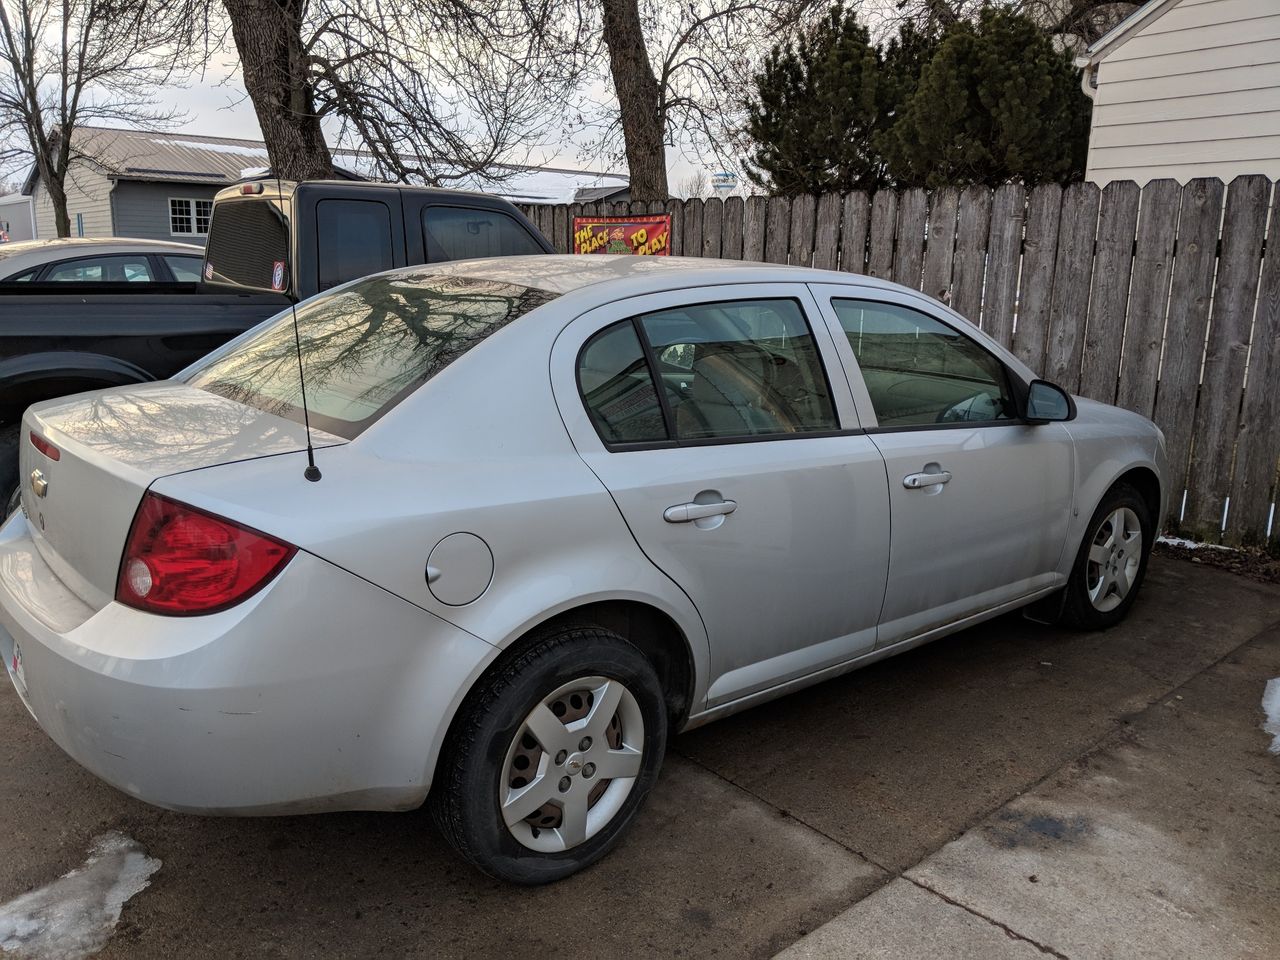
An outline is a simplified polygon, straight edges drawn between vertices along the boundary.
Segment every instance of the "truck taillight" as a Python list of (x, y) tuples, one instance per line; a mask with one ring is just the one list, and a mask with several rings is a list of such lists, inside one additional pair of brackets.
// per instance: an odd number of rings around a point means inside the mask
[(296, 547), (226, 519), (150, 492), (144, 494), (127, 539), (116, 586), (116, 601), (150, 612), (178, 616), (212, 613), (242, 602), (270, 582), (296, 553)]

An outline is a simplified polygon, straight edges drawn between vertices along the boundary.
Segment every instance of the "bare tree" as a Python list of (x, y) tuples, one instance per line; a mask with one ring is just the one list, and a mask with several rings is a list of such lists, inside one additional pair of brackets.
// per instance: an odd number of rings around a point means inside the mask
[(961, 20), (974, 17), (984, 4), (993, 4), (1026, 14), (1048, 34), (1061, 37), (1071, 46), (1083, 48), (1097, 40), (1142, 4), (1133, 0), (895, 0), (884, 21), (885, 29), (892, 31), (895, 23), (910, 19), (920, 29), (943, 29)]
[(248, 94), (252, 99), (274, 171), (292, 179), (332, 176), (334, 166), (323, 132), (333, 130), (339, 143), (366, 154), (373, 174), (392, 179), (439, 183), (467, 179), (486, 171), (551, 125), (581, 73), (581, 49), (588, 44), (578, 17), (556, 17), (548, 0), (223, 0)]
[(58, 236), (70, 235), (66, 190), (68, 176), (75, 164), (94, 158), (75, 136), (77, 128), (98, 123), (163, 128), (179, 120), (177, 112), (157, 106), (155, 88), (178, 79), (201, 52), (191, 44), (190, 23), (182, 9), (163, 0), (0, 0), (0, 167), (11, 169), (33, 163), (50, 198)]
[(678, 186), (678, 193), (685, 199), (708, 196), (710, 192), (710, 184), (705, 170), (699, 169), (685, 177)]
[(679, 4), (662, 0), (602, 0), (601, 36), (609, 52), (610, 82), (617, 96), (617, 109), (596, 120), (602, 130), (596, 145), (609, 152), (621, 138), (630, 176), (633, 199), (666, 199), (669, 189), (666, 168), (666, 146), (678, 142), (691, 143), (697, 151), (727, 164), (731, 160), (755, 65), (776, 39), (823, 5), (807, 0), (684, 0)]

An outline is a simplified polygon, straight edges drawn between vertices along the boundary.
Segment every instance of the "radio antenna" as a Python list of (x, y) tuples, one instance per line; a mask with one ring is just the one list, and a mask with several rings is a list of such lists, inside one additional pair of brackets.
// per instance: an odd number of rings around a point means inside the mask
[[(279, 265), (280, 289), (285, 292), (290, 304), (295, 343), (295, 348), (298, 367), (308, 464), (304, 471), (304, 478), (311, 482), (319, 481), (322, 475), (315, 462), (305, 384), (305, 377), (296, 307), (296, 295), (292, 288), (292, 275), (289, 251), (289, 219), (284, 217), (282, 208), (279, 212), (285, 222), (285, 249), (282, 260)], [(277, 203), (283, 205), (283, 196), (281, 180), (277, 172)], [(276, 285), (276, 271), (273, 267), (273, 286)]]

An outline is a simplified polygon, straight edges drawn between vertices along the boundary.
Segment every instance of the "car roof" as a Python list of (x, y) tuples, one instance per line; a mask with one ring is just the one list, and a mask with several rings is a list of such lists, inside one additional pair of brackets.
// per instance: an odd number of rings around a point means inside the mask
[[(600, 283), (631, 281), (652, 290), (745, 281), (749, 272), (752, 282), (850, 283), (886, 289), (906, 290), (899, 285), (873, 277), (806, 267), (736, 260), (690, 257), (675, 257), (548, 254), (540, 255), (465, 260), (430, 264), (431, 272), (505, 282), (565, 294)], [(421, 271), (419, 267), (405, 269)]]
[[(403, 268), (389, 273), (429, 271), (435, 274), (496, 281), (545, 290), (578, 301), (575, 307), (591, 309), (593, 299), (600, 303), (673, 290), (740, 283), (769, 283), (836, 284), (906, 296), (931, 305), (931, 309), (950, 316), (1027, 381), (1035, 378), (1035, 373), (1019, 358), (976, 325), (941, 302), (915, 289), (882, 279), (854, 273), (780, 264), (710, 258), (556, 254), (465, 260)], [(608, 290), (595, 289), (607, 283)]]
[(37, 266), (83, 255), (88, 256), (96, 254), (163, 252), (186, 254), (203, 257), (203, 248), (197, 245), (170, 241), (107, 237), (103, 238), (64, 238), (21, 241), (0, 245), (0, 270), (6, 276)]

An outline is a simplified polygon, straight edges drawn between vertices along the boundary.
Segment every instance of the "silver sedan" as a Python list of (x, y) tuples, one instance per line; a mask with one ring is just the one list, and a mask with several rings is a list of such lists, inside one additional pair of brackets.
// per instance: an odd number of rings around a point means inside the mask
[[(247, 814), (429, 806), (459, 854), (496, 877), (528, 884), (559, 879), (603, 856), (631, 823), (656, 778), (669, 736), (1026, 605), (1085, 629), (1116, 624), (1135, 601), (1165, 501), (1163, 436), (1147, 419), (1067, 395), (940, 303), (893, 284), (843, 273), (709, 260), (537, 256), (415, 267), (353, 281), (262, 324), (170, 381), (58, 399), (29, 409), (22, 424), (22, 507), (0, 530), (0, 648), (17, 691), (47, 735), (90, 771), (142, 800), (180, 811)], [(316, 470), (306, 469), (308, 421)]]

